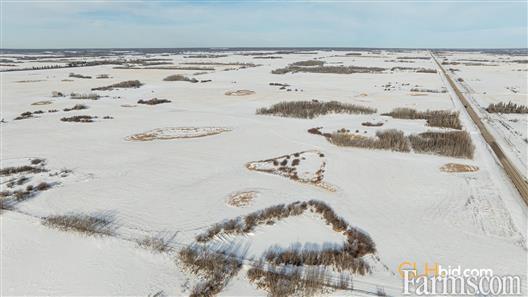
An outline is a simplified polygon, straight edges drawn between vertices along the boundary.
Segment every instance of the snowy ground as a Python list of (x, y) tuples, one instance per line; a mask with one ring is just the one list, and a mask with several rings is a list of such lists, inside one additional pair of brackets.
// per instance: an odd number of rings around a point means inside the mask
[[(403, 120), (379, 115), (396, 107), (463, 110), (440, 73), (419, 73), (403, 70), (361, 74), (326, 74), (308, 73), (270, 74), (272, 70), (294, 62), (316, 58), (335, 64), (388, 68), (405, 67), (436, 69), (433, 59), (396, 59), (405, 56), (430, 56), (427, 52), (363, 52), (361, 56), (343, 56), (344, 52), (322, 51), (313, 54), (282, 54), (282, 59), (259, 59), (230, 52), (228, 57), (192, 59), (179, 55), (149, 57), (170, 58), (176, 65), (185, 62), (240, 62), (262, 64), (257, 67), (225, 71), (226, 66), (215, 66), (216, 70), (197, 75), (198, 70), (114, 69), (114, 65), (2, 73), (2, 167), (31, 158), (43, 158), (50, 170), (71, 169), (73, 175), (57, 180), (56, 186), (16, 205), (16, 210), (1, 213), (1, 295), (130, 295), (143, 296), (161, 291), (168, 295), (188, 295), (194, 277), (183, 272), (171, 254), (157, 254), (138, 247), (136, 240), (148, 235), (168, 237), (175, 249), (193, 242), (195, 236), (213, 224), (281, 203), (314, 199), (324, 201), (352, 225), (368, 233), (376, 244), (379, 262), (388, 269), (376, 269), (369, 277), (354, 276), (358, 284), (373, 292), (380, 287), (397, 296), (402, 283), (396, 271), (401, 262), (431, 263), (472, 268), (490, 268), (497, 274), (522, 275), (526, 292), (526, 256), (527, 208), (465, 113), (461, 113), (464, 129), (470, 132), (476, 146), (475, 157), (471, 160), (432, 155), (337, 147), (307, 130), (316, 126), (331, 130), (345, 128), (371, 137), (379, 129), (398, 128), (408, 134), (432, 130), (421, 120)], [(233, 243), (246, 247), (250, 256), (257, 257), (272, 246), (287, 247), (293, 244), (310, 244), (316, 247), (342, 242), (342, 237), (316, 217), (300, 216), (282, 221), (276, 225), (259, 227), (249, 236), (216, 239), (221, 244)], [(463, 77), (473, 98), (484, 108), (488, 103), (506, 99), (521, 103), (526, 101), (526, 65), (500, 61), (498, 66), (448, 65), (461, 70), (455, 75)], [(324, 182), (332, 186), (334, 190), (282, 176), (247, 169), (248, 163), (304, 151), (322, 151), (325, 161)], [(377, 113), (369, 115), (328, 115), (310, 119), (286, 118), (255, 114), (256, 109), (282, 101), (311, 100), (334, 100), (377, 108)], [(92, 237), (48, 228), (40, 223), (40, 217), (69, 213), (104, 214), (114, 219), (115, 237)], [(511, 149), (511, 157), (526, 174), (526, 114), (513, 123), (506, 115), (492, 115), (487, 122)], [(65, 93), (90, 93), (92, 88), (135, 79), (145, 84), (139, 88), (95, 92), (103, 97), (98, 100), (82, 100), (51, 96), (53, 91)], [(261, 296), (267, 294), (247, 281), (243, 269), (221, 294), (232, 296)], [(170, 139), (146, 141), (127, 141), (128, 136), (169, 127), (196, 127), (197, 138), (180, 138), (194, 133), (175, 129), (160, 133)], [(254, 199), (246, 207), (234, 207), (225, 203), (234, 192), (256, 191)], [(459, 163), (478, 166), (478, 172), (449, 173), (439, 170), (445, 163)], [(61, 122), (60, 118), (74, 115), (89, 115), (99, 117), (92, 123)], [(180, 74), (211, 82), (162, 81), (171, 74)], [(172, 102), (151, 106), (136, 103), (154, 97)], [(24, 111), (46, 111), (24, 120), (12, 120)], [(243, 90), (256, 91), (248, 96), (225, 96), (226, 91)], [(446, 93), (410, 92), (413, 87), (438, 90), (448, 88)], [(272, 82), (289, 84), (291, 92), (270, 86)], [(76, 104), (86, 104), (89, 109), (63, 112)], [(458, 52), (450, 55), (449, 60), (477, 55)], [(361, 122), (384, 122), (383, 127), (363, 127)], [(67, 77), (70, 72), (95, 77), (91, 79)], [(335, 291), (335, 295), (358, 296), (356, 292)], [(98, 74), (109, 74), (110, 79), (95, 79)], [(51, 101), (50, 105), (31, 105), (38, 101)], [(518, 93), (508, 93), (509, 86), (518, 88)], [(2, 190), (6, 189), (7, 178), (2, 177)]]

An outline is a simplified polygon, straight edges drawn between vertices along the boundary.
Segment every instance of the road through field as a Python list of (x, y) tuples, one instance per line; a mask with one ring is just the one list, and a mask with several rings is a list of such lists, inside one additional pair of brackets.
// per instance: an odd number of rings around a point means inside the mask
[(528, 205), (528, 184), (527, 182), (507, 157), (495, 139), (485, 126), (478, 114), (467, 99), (461, 92), (458, 87), (433, 54), (431, 55), (446, 78), (449, 84), (454, 91), (458, 98), (464, 106), (471, 119), (478, 128), (485, 141), (491, 148), (502, 166), (521, 196), (525, 203)]

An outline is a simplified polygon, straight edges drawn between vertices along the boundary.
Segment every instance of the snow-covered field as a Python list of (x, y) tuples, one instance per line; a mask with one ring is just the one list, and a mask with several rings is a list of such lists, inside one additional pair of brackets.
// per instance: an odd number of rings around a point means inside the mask
[[(1, 213), (1, 295), (125, 295), (144, 296), (160, 292), (173, 296), (187, 295), (198, 280), (176, 261), (178, 249), (193, 243), (196, 237), (214, 224), (272, 206), (313, 199), (325, 202), (351, 225), (368, 234), (376, 245), (375, 257), (367, 259), (374, 269), (368, 276), (353, 275), (355, 287), (374, 293), (381, 287), (390, 295), (399, 296), (402, 284), (397, 267), (405, 261), (456, 266), (492, 269), (495, 274), (522, 276), (526, 294), (527, 262), (527, 208), (440, 73), (424, 73), (395, 67), (438, 69), (433, 60), (411, 57), (431, 57), (427, 51), (392, 52), (383, 50), (345, 56), (346, 51), (270, 54), (278, 59), (258, 59), (232, 51), (218, 58), (185, 58), (191, 54), (151, 55), (147, 57), (169, 59), (173, 66), (212, 67), (216, 70), (136, 69), (115, 69), (116, 65), (1, 72), (2, 122), (1, 168), (26, 165), (36, 158), (42, 159), (48, 172), (2, 175), (1, 191), (10, 191), (47, 181), (53, 186), (17, 203)], [(331, 132), (343, 128), (364, 136), (374, 136), (376, 131), (393, 128), (407, 134), (446, 130), (427, 126), (425, 120), (398, 119), (380, 115), (398, 107), (459, 111), (464, 130), (469, 132), (476, 149), (472, 160), (434, 155), (340, 147), (306, 131), (317, 126)], [(498, 66), (445, 65), (454, 68), (485, 117), (513, 161), (526, 175), (527, 157), (527, 115), (486, 114), (484, 108), (492, 102), (509, 100), (526, 105), (528, 64), (512, 63), (491, 54), (450, 52), (447, 60), (492, 58)], [(305, 214), (258, 227), (249, 234), (218, 236), (212, 240), (216, 248), (237, 245), (244, 251), (244, 257), (258, 259), (268, 248), (304, 245), (315, 249), (343, 243), (344, 238), (316, 215)], [(333, 114), (304, 119), (255, 114), (256, 110), (282, 101), (334, 100), (378, 109), (374, 114)], [(99, 215), (112, 221), (112, 236), (92, 236), (50, 228), (40, 222), (43, 217), (74, 213)], [(295, 62), (320, 58), (327, 65), (346, 65), (387, 68), (384, 72), (344, 74), (320, 73), (271, 74), (273, 70)], [(267, 293), (247, 281), (245, 266), (219, 295), (234, 296), (261, 296)], [(98, 100), (70, 99), (70, 93), (87, 94), (94, 88), (129, 80), (139, 80), (143, 85), (138, 88), (117, 88), (106, 91), (92, 91), (101, 96)], [(278, 165), (265, 161), (299, 153), (298, 179), (274, 171)], [(148, 235), (170, 241), (171, 252), (157, 254), (136, 244)], [(448, 162), (478, 166), (478, 172), (446, 172), (439, 169)], [(234, 193), (252, 192), (250, 200), (238, 206), (228, 202)], [(65, 122), (60, 119), (77, 115), (97, 116), (90, 122)], [(166, 76), (180, 74), (204, 82), (163, 81)], [(0, 69), (61, 63), (26, 61)], [(138, 100), (167, 99), (171, 102), (154, 105), (138, 104)], [(334, 290), (327, 295), (359, 296), (358, 291)], [(7, 183), (24, 175), (30, 179), (10, 189)], [(241, 96), (228, 96), (225, 92), (240, 90), (255, 91)], [(27, 119), (13, 120), (25, 112), (40, 111)], [(362, 122), (383, 122), (382, 127), (363, 127)], [(88, 109), (63, 111), (77, 104), (85, 104)], [(259, 66), (243, 68), (236, 63), (253, 63)], [(413, 92), (412, 88), (435, 90), (440, 92)], [(71, 77), (68, 73), (82, 74), (92, 79)], [(269, 83), (289, 84), (286, 90)], [(65, 97), (52, 97), (52, 92), (61, 92)], [(129, 60), (146, 57), (123, 55)], [(51, 101), (45, 105), (32, 105), (41, 101)], [(4, 55), (14, 60), (21, 55)], [(95, 78), (106, 73), (110, 78)]]

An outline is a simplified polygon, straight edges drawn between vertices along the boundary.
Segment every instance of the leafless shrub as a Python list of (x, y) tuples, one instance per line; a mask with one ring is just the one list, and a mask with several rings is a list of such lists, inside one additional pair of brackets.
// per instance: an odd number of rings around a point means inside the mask
[(512, 113), (523, 114), (528, 113), (528, 106), (512, 103), (511, 101), (507, 103), (501, 102), (500, 102), (496, 104), (491, 104), (486, 108), (487, 112), (492, 113)]
[[(34, 189), (37, 191), (44, 191), (49, 189), (53, 186), (51, 184), (44, 182), (42, 182), (38, 184)], [(33, 187), (32, 188), (33, 190)]]
[(163, 238), (154, 237), (150, 236), (149, 236), (137, 241), (137, 242), (140, 247), (150, 249), (159, 253), (163, 253), (171, 250), (171, 248), (168, 241), (167, 241)]
[(308, 60), (304, 61), (300, 61), (292, 63), (291, 65), (296, 66), (324, 66), (322, 65), (326, 62), (318, 60), (317, 60)]
[(342, 74), (365, 73), (379, 73), (386, 70), (385, 68), (375, 67), (348, 66), (323, 66), (305, 67), (290, 65), (286, 67), (272, 70), (272, 74), (281, 74), (301, 72), (314, 73), (327, 73)]
[(70, 108), (68, 108), (62, 109), (66, 112), (74, 110), (80, 110), (87, 109), (88, 107), (88, 106), (81, 104), (76, 104), (76, 105)]
[(319, 295), (323, 292), (323, 288), (327, 285), (324, 276), (324, 271), (320, 269), (313, 269), (309, 270), (303, 274), (302, 272), (297, 269), (289, 269), (284, 268), (277, 270), (267, 270), (262, 267), (254, 267), (249, 269), (247, 275), (250, 282), (255, 283), (258, 288), (268, 291), (269, 296), (275, 297), (298, 296), (314, 296)]
[(303, 267), (306, 265), (315, 266), (335, 267), (337, 270), (342, 271), (346, 270), (363, 275), (370, 273), (370, 266), (360, 257), (349, 251), (355, 249), (351, 246), (346, 245), (341, 248), (317, 250), (319, 251), (307, 249), (306, 250), (290, 249), (278, 252), (271, 250), (267, 251), (264, 256), (268, 262), (274, 265), (289, 265)]
[(326, 137), (327, 140), (332, 143), (339, 146), (346, 146), (363, 148), (374, 149), (382, 149), (403, 152), (409, 152), (410, 149), (408, 141), (403, 132), (395, 129), (390, 129), (388, 130), (378, 131), (375, 137), (368, 137), (346, 132), (335, 132)]
[(428, 110), (424, 112), (420, 112), (410, 108), (397, 108), (389, 113), (381, 114), (385, 115), (400, 119), (425, 119), (428, 125), (434, 127), (452, 128), (460, 130), (462, 127), (459, 117), (459, 113), (445, 110)]
[(60, 119), (61, 121), (68, 122), (79, 122), (84, 123), (93, 122), (95, 117), (86, 115), (78, 115), (76, 116), (68, 117), (64, 117)]
[(153, 98), (149, 100), (142, 100), (142, 99), (137, 102), (138, 104), (155, 105), (165, 103), (170, 103), (171, 101), (172, 100), (162, 99)]
[(270, 114), (284, 117), (307, 118), (311, 119), (321, 115), (325, 115), (331, 113), (365, 114), (375, 113), (377, 109), (351, 104), (338, 102), (338, 101), (321, 102), (316, 100), (310, 101), (302, 101), (282, 102), (275, 104), (268, 108), (259, 108), (256, 113), (265, 115)]
[(375, 127), (379, 127), (384, 125), (384, 123), (382, 122), (373, 123), (371, 122), (364, 122), (363, 121), (362, 126)]
[(47, 226), (59, 229), (65, 231), (73, 231), (90, 235), (113, 235), (113, 230), (111, 226), (113, 222), (110, 218), (102, 216), (97, 215), (75, 214), (70, 214), (68, 215), (61, 215), (49, 216), (42, 219), (42, 223)]
[(112, 90), (115, 88), (138, 88), (143, 85), (139, 80), (128, 80), (130, 81), (125, 81), (114, 84), (108, 86), (92, 88), (92, 91), (97, 90)]
[(80, 78), (85, 79), (89, 79), (93, 78), (91, 76), (87, 76), (80, 74), (71, 73), (70, 72), (69, 77)]
[(193, 78), (189, 78), (180, 74), (175, 74), (177, 75), (172, 75), (168, 76), (163, 79), (165, 81), (185, 81), (193, 83), (197, 83), (198, 81), (197, 79)]
[(426, 132), (416, 135), (412, 135), (409, 137), (412, 147), (416, 152), (423, 153), (432, 153), (452, 157), (473, 158), (474, 146), (472, 143), (470, 135), (465, 131), (450, 131), (448, 132)]
[(236, 255), (226, 253), (214, 252), (202, 247), (190, 246), (182, 249), (179, 253), (179, 259), (182, 264), (194, 274), (200, 275), (207, 279), (193, 288), (190, 296), (213, 296), (219, 293), (238, 272), (242, 266)]

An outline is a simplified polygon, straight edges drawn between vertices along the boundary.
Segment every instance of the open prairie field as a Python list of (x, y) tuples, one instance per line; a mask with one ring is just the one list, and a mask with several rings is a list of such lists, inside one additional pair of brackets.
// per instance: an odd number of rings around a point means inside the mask
[[(444, 266), (485, 267), (500, 275), (520, 275), (526, 293), (527, 261), (527, 206), (468, 114), (429, 51), (417, 50), (228, 49), (211, 51), (96, 51), (6, 52), (1, 57), (2, 110), (1, 201), (1, 295), (180, 296), (335, 296), (402, 295), (402, 282), (398, 268), (402, 262), (438, 263)], [(470, 101), (513, 165), (526, 177), (528, 141), (527, 122), (528, 58), (516, 52), (443, 51), (432, 53)]]

